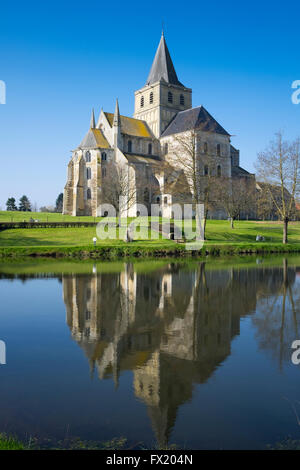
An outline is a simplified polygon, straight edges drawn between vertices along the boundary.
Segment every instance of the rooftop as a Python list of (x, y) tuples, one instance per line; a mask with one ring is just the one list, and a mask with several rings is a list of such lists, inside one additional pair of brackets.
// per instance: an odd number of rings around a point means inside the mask
[[(147, 138), (153, 138), (146, 122), (138, 119), (136, 119), (120, 115), (121, 125), (121, 132), (128, 135)], [(105, 115), (111, 127), (113, 126), (114, 114), (105, 112)]]
[(162, 137), (195, 129), (198, 129), (204, 132), (209, 132), (221, 134), (229, 136), (231, 135), (213, 118), (203, 106), (198, 107), (179, 112), (175, 116), (163, 133)]
[(157, 50), (155, 56), (149, 75), (147, 79), (146, 85), (152, 84), (162, 80), (170, 84), (181, 86), (184, 87), (179, 81), (166, 43), (163, 32), (162, 34), (159, 45)]

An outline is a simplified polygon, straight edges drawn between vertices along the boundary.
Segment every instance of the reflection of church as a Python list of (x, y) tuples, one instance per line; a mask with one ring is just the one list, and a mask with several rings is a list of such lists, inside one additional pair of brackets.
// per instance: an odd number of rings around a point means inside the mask
[(158, 444), (162, 447), (166, 445), (175, 422), (178, 406), (192, 399), (193, 384), (206, 382), (216, 369), (230, 354), (231, 340), (239, 333), (240, 317), (254, 312), (260, 289), (276, 292), (282, 279), (274, 270), (257, 269), (207, 270), (204, 263), (199, 263), (195, 270), (182, 270), (175, 264), (167, 264), (159, 270), (145, 274), (135, 272), (133, 264), (124, 264), (123, 272), (88, 275), (63, 276), (63, 290), (67, 313), (67, 322), (73, 338), (85, 352), (92, 370), (96, 370), (100, 379), (112, 377), (117, 387), (121, 370), (132, 370), (134, 374), (134, 390), (137, 397), (146, 403)]

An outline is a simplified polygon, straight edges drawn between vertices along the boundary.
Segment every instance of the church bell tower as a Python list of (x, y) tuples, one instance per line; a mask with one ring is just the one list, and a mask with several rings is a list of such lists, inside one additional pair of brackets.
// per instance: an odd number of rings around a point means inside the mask
[(158, 47), (145, 87), (135, 92), (135, 101), (134, 118), (146, 121), (156, 137), (159, 138), (174, 116), (180, 111), (188, 109), (192, 107), (192, 90), (179, 82), (165, 39), (163, 32)]

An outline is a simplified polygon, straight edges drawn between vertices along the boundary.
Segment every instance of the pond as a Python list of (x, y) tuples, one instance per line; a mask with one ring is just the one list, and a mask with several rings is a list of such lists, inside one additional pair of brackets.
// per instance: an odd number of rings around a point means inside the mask
[(12, 433), (24, 439), (36, 438), (51, 442), (76, 437), (88, 441), (105, 441), (124, 435), (130, 447), (162, 448), (174, 444), (183, 449), (263, 449), (289, 436), (300, 440), (300, 427), (297, 423), (297, 415), (300, 411), (300, 366), (292, 363), (292, 342), (300, 338), (300, 257), (275, 257), (182, 262), (173, 261), (70, 263), (57, 261), (15, 262), (0, 264), (0, 339), (6, 344), (6, 364), (0, 365), (0, 432)]

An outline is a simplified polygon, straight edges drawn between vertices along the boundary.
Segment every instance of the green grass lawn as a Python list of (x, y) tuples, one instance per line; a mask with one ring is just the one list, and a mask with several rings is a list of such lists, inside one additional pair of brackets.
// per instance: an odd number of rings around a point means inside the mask
[[(46, 246), (50, 247), (61, 246), (92, 246), (92, 239), (96, 235), (96, 231), (94, 227), (84, 227), (82, 228), (57, 228), (17, 229), (7, 230), (0, 232), (0, 247), (19, 246)], [(274, 222), (239, 221), (235, 223), (235, 228), (231, 229), (228, 221), (223, 221), (209, 220), (207, 223), (207, 244), (217, 244), (253, 243), (258, 234), (264, 236), (267, 243), (281, 243), (282, 239), (282, 224)], [(146, 240), (147, 230), (142, 230), (142, 240), (136, 243), (154, 246), (169, 246), (175, 243), (169, 240)], [(289, 243), (300, 243), (300, 222), (296, 222), (289, 225)], [(108, 246), (112, 245), (117, 246), (125, 244), (122, 240), (107, 240), (97, 240), (97, 246)]]
[(25, 221), (29, 222), (30, 218), (36, 219), (42, 222), (64, 222), (62, 221), (85, 222), (83, 221), (91, 222), (101, 220), (101, 217), (93, 218), (95, 217), (87, 216), (75, 217), (67, 215), (63, 215), (60, 213), (35, 212), (30, 212), (8, 211), (0, 211), (0, 222), (21, 222)]

